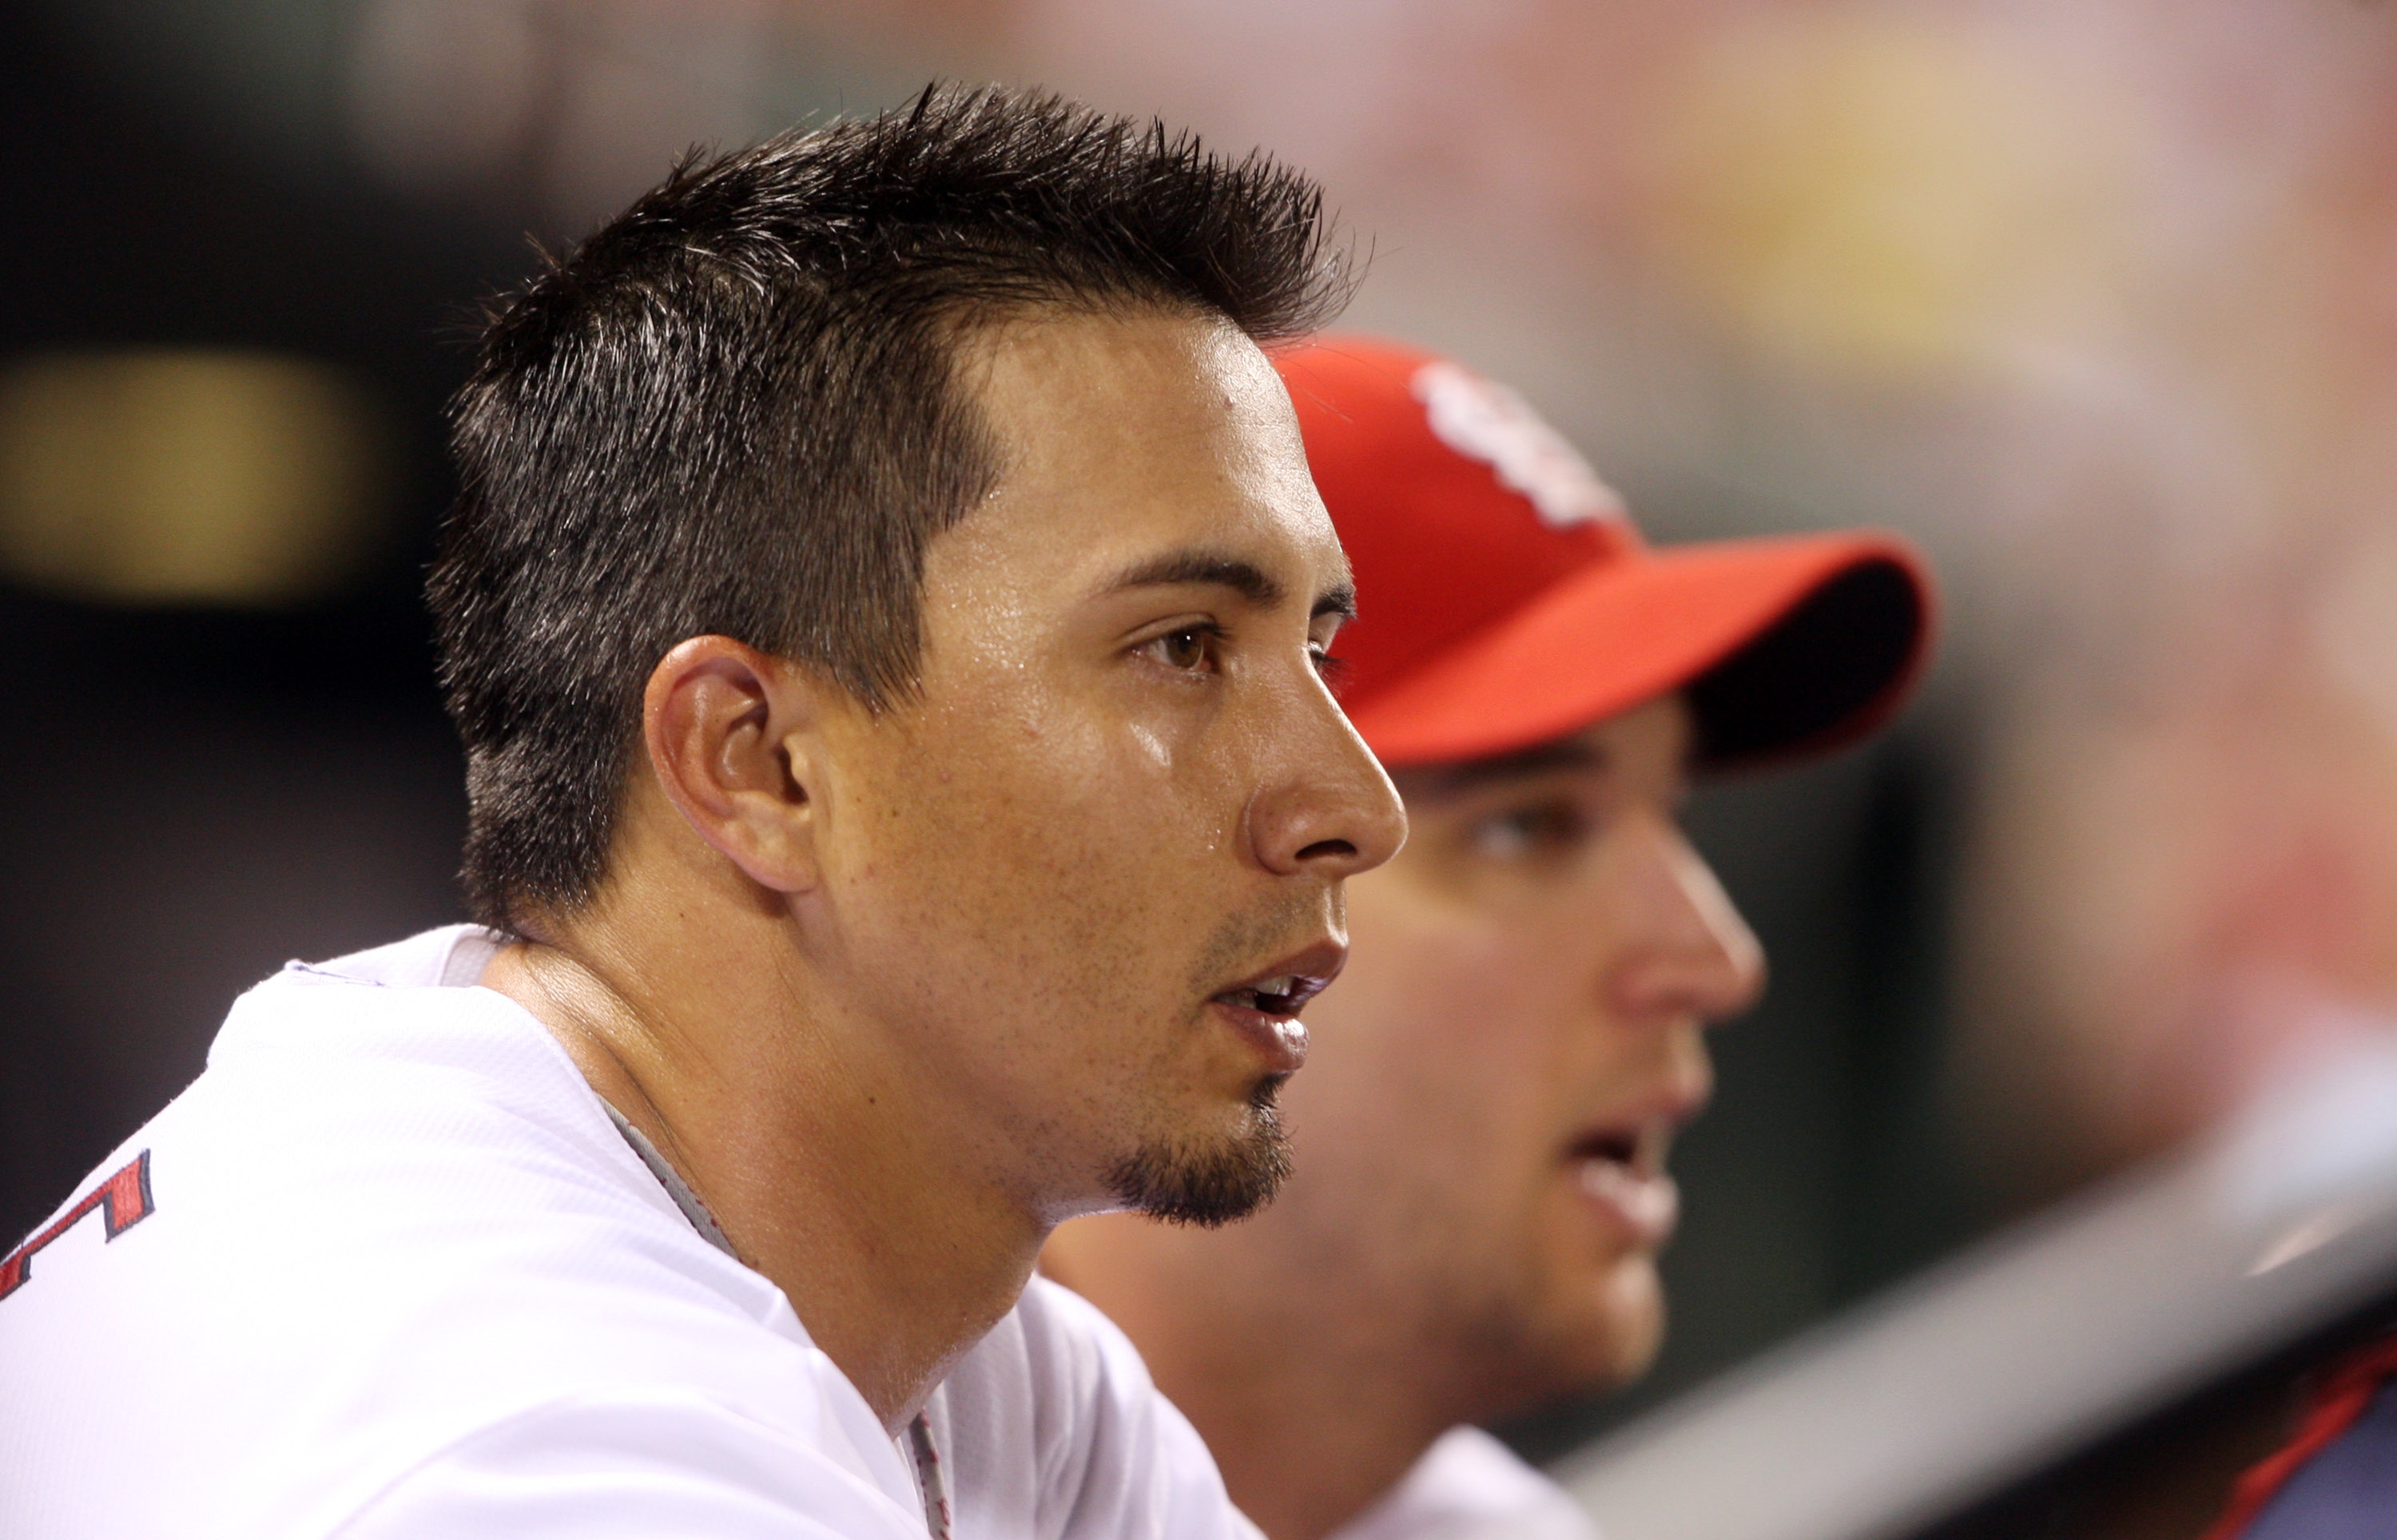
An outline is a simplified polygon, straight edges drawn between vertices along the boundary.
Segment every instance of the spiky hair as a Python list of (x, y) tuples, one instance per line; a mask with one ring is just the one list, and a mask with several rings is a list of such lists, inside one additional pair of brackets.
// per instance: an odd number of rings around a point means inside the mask
[(642, 686), (661, 657), (686, 637), (715, 632), (813, 665), (877, 710), (913, 688), (919, 662), (923, 552), (996, 482), (998, 456), (952, 365), (958, 341), (979, 325), (1032, 309), (1165, 308), (1221, 316), (1261, 343), (1301, 336), (1337, 312), (1351, 284), (1311, 180), (1259, 153), (1226, 159), (1161, 124), (1105, 115), (1049, 94), (932, 86), (901, 108), (678, 166), (667, 179), (496, 310), (451, 418), (462, 490), (429, 584), (446, 697), (467, 749), (470, 819), (463, 874), (470, 905), (485, 922), (514, 929), (533, 912), (572, 912), (600, 883), (638, 732)]

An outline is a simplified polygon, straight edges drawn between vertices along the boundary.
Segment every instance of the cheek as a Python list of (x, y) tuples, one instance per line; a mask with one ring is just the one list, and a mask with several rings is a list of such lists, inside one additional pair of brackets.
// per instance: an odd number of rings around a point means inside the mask
[(1140, 799), (1105, 797), (1100, 790), (1136, 781), (1154, 761), (1135, 743), (1106, 738), (1032, 691), (953, 684), (945, 693), (976, 700), (974, 706), (929, 713), (880, 769), (893, 827), (875, 832), (893, 840), (912, 862), (944, 884), (962, 880), (990, 888), (1020, 883), (1054, 887), (1078, 870), (1088, 880), (1107, 881), (1117, 863), (1094, 858), (1120, 841), (1119, 823), (1137, 810)]
[(1050, 854), (1075, 861), (1091, 879), (1154, 881), (1159, 874), (1192, 874), (1198, 856), (1219, 851), (1238, 811), (1228, 780), (1195, 745), (1174, 738), (1172, 723), (1128, 716), (1104, 696), (1056, 700), (1030, 689), (1010, 693), (995, 685), (972, 708), (958, 713), (951, 737), (976, 779), (978, 826), (994, 840), (1011, 840), (1036, 856)]
[(1195, 934), (1214, 911), (1201, 892), (1221, 838), (1209, 827), (1204, 792), (1183, 785), (1141, 736), (994, 689), (989, 709), (936, 715), (894, 748), (870, 793), (850, 901), (880, 947), (907, 950), (924, 989), (969, 995), (975, 1009), (1002, 1016), (1026, 1011), (1042, 1016), (1041, 1042), (1064, 1047), (1083, 1027), (1118, 1023), (1162, 987), (1182, 993)]
[(1471, 1207), (1477, 1225), (1522, 1206), (1532, 1170), (1550, 1140), (1555, 1086), (1539, 1067), (1540, 1051), (1524, 1022), (1538, 1019), (1514, 991), (1523, 971), (1506, 937), (1470, 923), (1395, 914), (1368, 889), (1371, 877), (1352, 883), (1350, 961), (1341, 978), (1306, 1014), (1315, 1040), (1309, 1065), (1284, 1095), (1299, 1138), (1376, 1151), (1381, 1176), (1414, 1170), (1420, 1186), (1456, 1189), (1455, 1203)]
[(1351, 962), (1327, 1002), (1374, 1038), (1378, 1050), (1401, 1056), (1434, 1086), (1449, 1082), (1456, 1096), (1479, 1102), (1534, 1103), (1560, 1091), (1544, 1071), (1563, 1040), (1585, 1029), (1588, 1014), (1565, 979), (1573, 964), (1560, 962), (1560, 937), (1538, 936), (1520, 926), (1459, 907), (1390, 904), (1371, 891), (1372, 875), (1351, 882)]

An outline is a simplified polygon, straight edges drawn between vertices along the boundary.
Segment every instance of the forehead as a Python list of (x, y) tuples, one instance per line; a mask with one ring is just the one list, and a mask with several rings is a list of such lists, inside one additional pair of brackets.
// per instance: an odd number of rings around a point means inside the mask
[(960, 354), (961, 377), (999, 451), (1000, 475), (992, 494), (956, 529), (957, 556), (1014, 564), (1018, 581), (1072, 586), (1163, 549), (1200, 546), (1257, 563), (1303, 591), (1346, 578), (1336, 538), (1306, 468), (1303, 442), (1285, 390), (1256, 344), (1220, 318), (1143, 311), (1125, 313), (1045, 312), (989, 327), (970, 339)]

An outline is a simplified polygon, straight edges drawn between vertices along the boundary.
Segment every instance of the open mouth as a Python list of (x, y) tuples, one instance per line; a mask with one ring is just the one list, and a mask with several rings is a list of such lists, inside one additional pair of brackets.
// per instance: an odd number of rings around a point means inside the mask
[(1658, 1116), (1638, 1123), (1593, 1129), (1573, 1140), (1565, 1149), (1566, 1165), (1583, 1200), (1636, 1246), (1650, 1250), (1661, 1246), (1669, 1237), (1678, 1221), (1679, 1189), (1664, 1167), (1678, 1119)]
[(1568, 1158), (1577, 1162), (1600, 1162), (1622, 1167), (1639, 1175), (1660, 1174), (1670, 1137), (1670, 1127), (1657, 1122), (1640, 1128), (1608, 1129), (1591, 1133), (1575, 1141), (1568, 1149)]
[(1276, 1016), (1294, 1016), (1308, 1000), (1320, 991), (1327, 981), (1304, 978), (1285, 973), (1221, 992), (1213, 997), (1217, 1001)]
[(1292, 1017), (1335, 979), (1345, 963), (1347, 948), (1336, 940), (1325, 939), (1281, 957), (1247, 977), (1210, 997), (1216, 1002), (1273, 1017)]
[(1346, 947), (1335, 941), (1327, 940), (1286, 956), (1249, 977), (1209, 997), (1212, 1004), (1222, 1008), (1231, 1026), (1265, 1057), (1268, 1074), (1287, 1077), (1304, 1065), (1308, 1044), (1308, 1031), (1297, 1017), (1304, 1006), (1336, 977), (1346, 959)]

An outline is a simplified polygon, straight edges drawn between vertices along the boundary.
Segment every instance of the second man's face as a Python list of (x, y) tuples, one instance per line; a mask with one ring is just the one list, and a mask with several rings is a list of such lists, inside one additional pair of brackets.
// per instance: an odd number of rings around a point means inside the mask
[(1229, 325), (1186, 315), (1046, 315), (999, 326), (969, 342), (960, 366), (1002, 458), (998, 488), (927, 554), (921, 694), (879, 717), (857, 716), (833, 797), (828, 879), (855, 995), (914, 1039), (919, 1081), (949, 1104), (944, 1136), (977, 1144), (1048, 1218), (1118, 1202), (1204, 1221), (1243, 1214), (1272, 1190), (1283, 1161), (1273, 1097), (1306, 1057), (1297, 1009), (1345, 957), (1342, 880), (1386, 860), (1404, 836), (1395, 793), (1325, 689), (1318, 666), (1348, 603), (1346, 565), (1311, 484), (1287, 398), (1261, 352)]
[(1468, 765), (1399, 773), (1414, 832), (1399, 859), (1351, 888), (1355, 951), (1347, 976), (1317, 1010), (1318, 1066), (1288, 1099), (1300, 1175), (1254, 1238), (1345, 1291), (1359, 1314), (1408, 1322), (1412, 1341), (1442, 1345), (1499, 1415), (1638, 1373), (1654, 1354), (1663, 1318), (1654, 1258), (1673, 1227), (1678, 1201), (1664, 1159), (1673, 1133), (1703, 1106), (1711, 1082), (1703, 1029), (1751, 1003), (1761, 984), (1761, 949), (1677, 826), (1691, 728), (1681, 699), (1667, 697), (1531, 753)]

